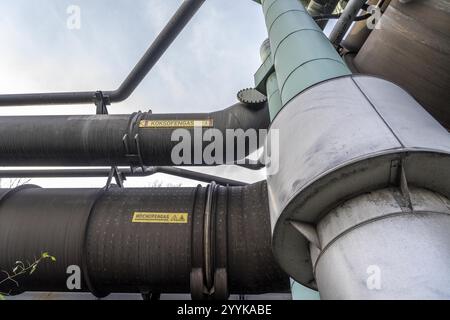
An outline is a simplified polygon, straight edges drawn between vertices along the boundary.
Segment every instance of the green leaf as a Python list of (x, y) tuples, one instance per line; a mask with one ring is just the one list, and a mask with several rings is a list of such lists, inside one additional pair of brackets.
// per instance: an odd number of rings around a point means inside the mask
[(35, 272), (37, 265), (34, 265), (31, 270), (29, 274), (31, 275), (32, 274)]
[(56, 262), (56, 258), (54, 256), (50, 256), (51, 260), (54, 262)]
[(5, 295), (0, 294), (0, 300), (6, 300), (4, 296)]

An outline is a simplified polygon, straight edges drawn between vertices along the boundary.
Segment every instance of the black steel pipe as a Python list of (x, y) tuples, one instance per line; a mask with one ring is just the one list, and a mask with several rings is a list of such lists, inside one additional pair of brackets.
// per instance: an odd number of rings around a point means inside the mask
[[(185, 0), (165, 27), (158, 36), (132, 71), (118, 89), (110, 91), (103, 91), (103, 94), (109, 103), (122, 101), (128, 98), (173, 42), (202, 5), (206, 0)], [(71, 92), (49, 93), (15, 94), (10, 94), (0, 95), (0, 106), (52, 105), (75, 104), (86, 104), (96, 102), (96, 91), (90, 92)]]
[[(203, 114), (162, 114), (140, 113), (129, 115), (56, 116), (12, 116), (0, 117), (0, 166), (149, 166), (208, 165), (195, 149), (194, 138), (202, 152), (211, 142), (202, 141), (202, 135), (205, 131), (213, 128), (219, 130), (224, 138), (220, 146), (223, 152), (222, 164), (229, 162), (226, 156), (227, 145), (238, 147), (238, 139), (234, 137), (226, 138), (227, 129), (241, 129), (245, 131), (249, 129), (267, 129), (269, 124), (269, 114), (266, 106), (257, 110), (240, 103), (221, 111)], [(183, 139), (172, 141), (173, 131), (182, 128), (188, 130), (192, 143), (186, 142), (190, 147), (190, 157), (181, 163), (172, 160), (172, 151)], [(254, 151), (258, 147), (251, 144), (249, 140), (239, 141), (245, 145), (245, 154), (239, 155), (235, 148), (232, 160), (238, 160)], [(196, 129), (198, 122), (203, 123), (200, 129)], [(217, 147), (221, 143), (216, 141)]]
[[(45, 251), (56, 257), (56, 262), (44, 261), (33, 274), (18, 279), (19, 287), (7, 282), (0, 285), (0, 291), (16, 294), (26, 291), (44, 291), (67, 292), (68, 266), (79, 266), (81, 270), (81, 291), (103, 296), (109, 293), (187, 293), (191, 292), (194, 298), (211, 298), (204, 294), (206, 273), (210, 271), (214, 298), (224, 299), (230, 294), (259, 294), (273, 292), (287, 292), (289, 288), (288, 278), (279, 268), (272, 255), (270, 235), (270, 219), (266, 183), (262, 182), (251, 186), (235, 187), (123, 189), (115, 188), (107, 190), (83, 189), (42, 189), (30, 186), (12, 190), (0, 190), (0, 270), (12, 270), (16, 261), (31, 261)], [(208, 225), (204, 223), (208, 212), (210, 220)], [(205, 263), (206, 259), (212, 263), (208, 267)], [(211, 235), (206, 243), (205, 235)]]
[[(133, 169), (127, 168), (118, 168), (119, 173), (121, 174), (122, 178), (133, 177), (147, 177), (159, 173), (161, 173), (188, 179), (208, 183), (215, 182), (220, 185), (227, 186), (244, 186), (249, 184), (244, 182), (198, 172), (175, 167), (145, 167), (144, 169), (140, 168)], [(92, 169), (86, 168), (84, 169), (44, 169), (34, 170), (30, 169), (22, 170), (0, 170), (0, 178), (77, 178), (108, 177), (111, 172), (111, 168), (106, 168)]]

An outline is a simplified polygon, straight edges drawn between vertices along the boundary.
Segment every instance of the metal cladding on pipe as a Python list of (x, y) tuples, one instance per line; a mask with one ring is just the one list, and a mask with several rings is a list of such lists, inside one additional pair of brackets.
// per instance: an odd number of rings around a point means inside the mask
[(278, 81), (276, 73), (274, 71), (268, 78), (266, 83), (267, 93), (267, 97), (268, 101), (270, 118), (274, 119), (278, 113), (282, 108), (283, 107), (279, 88), (278, 85)]
[(303, 6), (298, 0), (262, 0), (262, 4), (270, 41), (274, 65), (283, 106), (304, 90), (320, 82), (329, 79), (352, 74), (320, 28), (314, 21)]
[(407, 90), (443, 125), (450, 130), (450, 13), (450, 1), (444, 0), (412, 1), (405, 3), (397, 0), (393, 0), (385, 12), (356, 57), (354, 63), (359, 72), (378, 75), (399, 84)]
[(410, 188), (408, 194), (409, 200), (405, 201), (405, 195), (396, 188), (390, 188), (361, 195), (340, 205), (321, 220), (316, 228), (322, 249), (313, 263), (318, 287), (322, 299), (391, 299), (395, 297), (405, 299), (450, 299), (450, 243), (449, 239), (450, 221), (450, 200), (436, 193), (424, 189)]
[[(407, 93), (395, 84), (374, 77), (362, 76), (349, 76), (323, 82), (301, 93), (281, 111), (271, 125), (271, 130), (278, 130), (280, 138), (279, 153), (286, 156), (279, 157), (278, 172), (268, 175), (268, 186), (275, 257), (285, 271), (297, 281), (309, 287), (317, 288), (311, 261), (325, 249), (322, 239), (315, 230), (325, 216), (343, 202), (365, 193), (387, 188), (395, 187), (405, 195), (405, 199), (411, 199), (408, 189), (418, 188), (425, 189), (437, 194), (447, 202), (450, 197), (450, 134)], [(427, 242), (426, 232), (433, 234), (436, 221), (431, 221), (420, 234), (412, 235), (410, 230), (417, 227), (412, 217), (396, 228), (397, 236), (390, 228), (388, 235), (394, 240), (416, 236)], [(401, 278), (412, 283), (401, 285), (397, 282), (397, 289), (384, 292), (383, 298), (404, 298), (412, 296), (401, 288), (421, 287), (410, 268), (410, 273)], [(393, 259), (411, 253), (411, 247), (397, 243), (382, 247), (386, 255)], [(442, 272), (441, 259), (424, 264), (429, 274)], [(322, 268), (316, 275), (320, 288), (327, 288), (326, 280), (333, 276)], [(347, 254), (353, 254), (352, 247), (339, 246), (341, 257), (334, 257), (331, 262), (341, 261)], [(352, 269), (353, 261), (339, 269), (339, 274), (351, 275), (355, 272), (367, 272)], [(342, 290), (342, 297), (337, 294), (327, 296), (352, 298), (345, 293), (345, 287), (331, 287), (337, 280), (329, 285), (332, 290)], [(376, 234), (370, 233), (371, 227), (366, 228), (365, 239), (377, 239)], [(387, 215), (393, 212), (379, 205), (379, 215)], [(377, 298), (376, 293), (365, 292), (364, 298)], [(430, 291), (425, 289), (416, 296), (428, 297)], [(407, 204), (413, 214), (419, 213), (414, 205)], [(360, 208), (359, 213), (365, 217), (371, 213)], [(448, 282), (450, 276), (448, 272), (440, 278)], [(367, 260), (367, 267), (381, 262)], [(428, 212), (434, 208), (430, 205), (423, 210)], [(423, 203), (433, 203), (431, 199), (425, 198)], [(391, 261), (389, 265), (398, 265), (399, 261)], [(448, 297), (448, 292), (444, 292), (439, 297)], [(438, 278), (430, 276), (431, 284)], [(405, 251), (394, 251), (403, 247)]]
[[(128, 98), (149, 72), (199, 9), (206, 0), (184, 0), (180, 7), (152, 44), (145, 54), (118, 89), (111, 91), (104, 91), (103, 93), (108, 102), (119, 102)], [(50, 105), (73, 104), (86, 104), (96, 102), (96, 91), (91, 92), (71, 92), (49, 93), (19, 94), (12, 94), (0, 95), (0, 106)]]
[[(267, 100), (269, 109), (270, 119), (273, 119), (282, 107), (282, 104), (280, 92), (278, 85), (278, 80), (275, 72), (268, 76), (266, 83)], [(269, 59), (273, 59), (271, 57), (272, 54), (269, 39), (266, 39), (263, 43), (260, 50), (261, 54), (261, 59), (263, 63)]]
[[(107, 165), (122, 166), (204, 165), (203, 152), (205, 147), (212, 143), (203, 141), (203, 133), (210, 128), (220, 130), (223, 135), (223, 163), (227, 162), (226, 145), (238, 147), (237, 137), (231, 137), (233, 144), (226, 140), (226, 129), (241, 129), (245, 132), (249, 129), (267, 129), (269, 124), (268, 106), (255, 110), (244, 104), (237, 104), (222, 111), (205, 114), (162, 114), (138, 113), (131, 115), (55, 116), (10, 116), (0, 117), (0, 166), (103, 166)], [(195, 143), (188, 143), (191, 153), (189, 159), (190, 163), (173, 163), (172, 158), (173, 149), (182, 140), (172, 141), (172, 133), (178, 129), (187, 129), (191, 138), (200, 140), (198, 145), (202, 146), (200, 159), (195, 158)], [(245, 156), (254, 151), (259, 146), (253, 146), (246, 138), (245, 143)], [(238, 155), (237, 150), (233, 150), (235, 161)], [(200, 138), (195, 134), (199, 130)]]
[[(23, 187), (16, 190), (0, 190), (0, 268), (8, 271), (17, 260), (29, 261), (47, 251), (57, 258), (55, 263), (43, 263), (31, 276), (19, 279), (20, 287), (14, 288), (13, 295), (25, 291), (48, 291), (67, 292), (67, 268), (74, 265), (81, 267), (82, 283), (81, 291), (89, 291), (100, 297), (114, 292), (121, 293), (191, 293), (195, 299), (205, 298), (205, 285), (204, 276), (207, 272), (212, 274), (213, 298), (225, 299), (229, 293), (244, 294), (255, 294), (271, 292), (285, 292), (289, 290), (289, 279), (278, 267), (272, 255), (270, 241), (270, 224), (267, 199), (267, 186), (265, 182), (243, 187), (173, 188), (127, 189), (114, 188), (109, 190), (79, 189), (41, 189), (37, 187)], [(205, 232), (205, 218), (208, 213), (210, 228)], [(3, 284), (0, 290), (7, 293), (10, 289)], [(205, 264), (207, 256), (211, 262), (208, 268)], [(205, 234), (209, 236), (207, 245), (205, 250)], [(196, 277), (200, 269), (201, 278)]]

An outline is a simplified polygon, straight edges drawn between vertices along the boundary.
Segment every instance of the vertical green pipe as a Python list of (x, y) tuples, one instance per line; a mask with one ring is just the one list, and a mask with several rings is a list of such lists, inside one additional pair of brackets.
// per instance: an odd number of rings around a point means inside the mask
[[(266, 84), (267, 98), (268, 100), (270, 119), (274, 119), (277, 114), (282, 107), (280, 92), (278, 86), (278, 82), (277, 77), (274, 71), (267, 79)], [(270, 41), (267, 38), (263, 43), (261, 47), (260, 53), (262, 62), (266, 61), (271, 55)]]
[(281, 106), (273, 106), (272, 118), (291, 100), (304, 90), (320, 82), (330, 79), (351, 74), (350, 68), (348, 68), (320, 28), (313, 20), (299, 0), (261, 0), (270, 41), (270, 45), (281, 101)]
[(269, 76), (269, 77), (266, 83), (267, 92), (267, 96), (269, 108), (269, 111), (270, 119), (273, 120), (281, 109), (282, 109), (283, 105), (282, 104), (281, 95), (278, 86), (278, 80), (275, 72)]

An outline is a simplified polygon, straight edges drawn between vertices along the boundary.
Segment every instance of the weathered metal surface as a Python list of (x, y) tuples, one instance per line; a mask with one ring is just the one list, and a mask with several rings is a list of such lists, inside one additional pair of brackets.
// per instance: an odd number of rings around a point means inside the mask
[(313, 263), (318, 286), (322, 299), (450, 299), (450, 274), (450, 200), (440, 195), (424, 189), (410, 188), (411, 208), (405, 208), (403, 200), (403, 196), (397, 187), (364, 194), (340, 205), (319, 222), (317, 228), (320, 241), (320, 254)]
[(390, 5), (356, 57), (354, 62), (358, 70), (362, 73), (378, 75), (399, 84), (409, 92), (442, 124), (450, 131), (450, 1), (444, 0), (410, 1), (403, 3), (398, 0), (392, 0)]
[(286, 272), (299, 282), (311, 287), (315, 287), (307, 240), (290, 224), (291, 220), (308, 223), (317, 223), (323, 215), (341, 202), (362, 193), (386, 187), (395, 182), (401, 161), (411, 184), (439, 192), (445, 196), (450, 197), (450, 134), (409, 95), (399, 87), (387, 81), (368, 76), (354, 76), (335, 79), (317, 85), (303, 92), (281, 111), (272, 124), (271, 130), (279, 130), (280, 139), (278, 171), (268, 176), (268, 185), (275, 256)]

